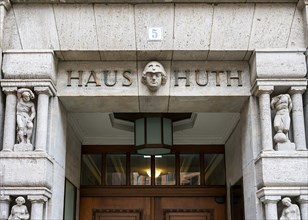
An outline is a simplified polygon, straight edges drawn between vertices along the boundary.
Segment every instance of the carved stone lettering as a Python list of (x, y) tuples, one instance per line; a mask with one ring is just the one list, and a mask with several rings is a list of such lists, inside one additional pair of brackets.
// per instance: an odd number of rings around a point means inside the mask
[(185, 70), (185, 76), (179, 76), (179, 71), (174, 71), (175, 77), (175, 82), (174, 86), (179, 86), (179, 79), (185, 79), (186, 81), (185, 86), (190, 86), (190, 72), (189, 70)]
[(126, 79), (126, 83), (125, 80), (122, 84), (122, 86), (124, 86), (128, 87), (132, 85), (132, 82), (130, 76), (128, 76), (132, 73), (129, 71), (124, 71), (122, 75), (124, 75), (122, 76)]
[(197, 85), (202, 86), (206, 86), (208, 83), (208, 71), (205, 71), (204, 74), (205, 81), (203, 84), (200, 79), (200, 74), (201, 76), (200, 70), (196, 70), (195, 73), (196, 81)]
[(110, 72), (108, 71), (104, 71), (104, 82), (106, 86), (110, 87), (114, 86), (117, 82), (117, 71), (114, 71), (114, 78), (113, 83), (109, 83), (108, 81), (108, 77), (110, 74)]
[(100, 80), (97, 76), (96, 72), (92, 71), (90, 71), (90, 74), (86, 83), (85, 86), (88, 86), (89, 83), (95, 83), (97, 87), (98, 86), (101, 86)]
[(242, 86), (242, 71), (237, 71), (237, 76), (233, 76), (231, 75), (231, 71), (226, 71), (227, 73), (227, 86), (231, 86), (231, 79), (238, 80), (238, 86)]

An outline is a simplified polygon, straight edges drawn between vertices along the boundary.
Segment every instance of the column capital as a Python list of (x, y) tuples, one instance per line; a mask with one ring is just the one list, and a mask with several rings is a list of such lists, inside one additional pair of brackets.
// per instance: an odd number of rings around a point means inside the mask
[(34, 91), (38, 94), (45, 94), (49, 96), (53, 96), (53, 94), (50, 88), (48, 87), (34, 87)]
[(11, 94), (16, 94), (16, 93), (18, 89), (17, 87), (3, 87), (2, 90), (6, 95)]
[(10, 0), (0, 0), (0, 6), (4, 6), (5, 7), (7, 11), (11, 8), (11, 4)]
[(10, 202), (11, 200), (9, 195), (1, 195), (0, 198), (0, 202)]
[(271, 94), (274, 90), (274, 86), (257, 86), (256, 90), (254, 92), (255, 95), (258, 96), (262, 95), (263, 94)]
[(297, 199), (298, 202), (301, 203), (307, 203), (308, 205), (308, 195), (300, 195)]
[(281, 196), (264, 196), (260, 198), (260, 201), (264, 203), (265, 204), (272, 203), (274, 204), (279, 203), (277, 202), (281, 200)]
[(48, 201), (48, 198), (46, 196), (42, 195), (29, 195), (28, 194), (27, 199), (31, 201), (31, 203), (43, 203)]
[(292, 86), (289, 91), (290, 96), (291, 95), (296, 94), (302, 94), (306, 91), (306, 87), (304, 86)]

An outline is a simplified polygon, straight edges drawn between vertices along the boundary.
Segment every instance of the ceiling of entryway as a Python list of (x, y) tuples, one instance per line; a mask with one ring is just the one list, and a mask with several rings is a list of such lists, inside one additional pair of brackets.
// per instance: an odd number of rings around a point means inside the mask
[[(239, 113), (196, 113), (196, 117), (192, 128), (178, 129), (179, 131), (174, 132), (174, 144), (225, 144), (228, 138), (232, 132), (239, 120)], [(110, 113), (70, 113), (68, 118), (69, 124), (83, 144), (96, 145), (103, 144), (101, 145), (114, 144), (134, 144), (134, 137), (133, 132), (120, 129), (113, 127), (110, 118)]]

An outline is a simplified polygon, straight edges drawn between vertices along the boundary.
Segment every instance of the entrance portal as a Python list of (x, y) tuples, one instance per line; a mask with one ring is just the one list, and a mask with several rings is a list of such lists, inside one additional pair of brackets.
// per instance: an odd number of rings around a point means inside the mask
[(107, 146), (89, 145), (82, 147), (82, 156), (80, 206), (80, 219), (107, 220), (187, 220), (218, 220), (226, 218), (226, 203), (224, 145), (174, 145), (171, 150), (171, 154), (163, 155), (149, 156), (136, 154), (135, 146)]

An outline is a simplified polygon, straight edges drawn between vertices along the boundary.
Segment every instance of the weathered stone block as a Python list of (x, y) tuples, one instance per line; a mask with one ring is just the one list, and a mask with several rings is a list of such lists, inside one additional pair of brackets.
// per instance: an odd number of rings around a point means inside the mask
[(3, 64), (2, 68), (5, 79), (50, 79), (54, 81), (56, 80), (57, 62), (58, 61), (54, 58), (54, 54), (52, 50), (35, 50), (31, 51), (19, 50), (11, 50), (4, 52)]
[(305, 59), (304, 50), (301, 51), (297, 50), (282, 50), (278, 51), (262, 50), (255, 51), (250, 60), (251, 74), (251, 79), (253, 83), (257, 77), (258, 79), (263, 78), (278, 79), (285, 78), (304, 78), (306, 74), (306, 63)]
[(255, 163), (257, 175), (257, 185), (258, 189), (265, 187), (284, 187), (291, 186), (289, 187), (302, 186), (307, 186), (308, 180), (308, 175), (307, 177), (308, 169), (308, 152), (306, 151), (302, 152), (298, 151), (288, 152), (279, 152), (275, 151), (273, 152), (264, 152), (256, 159)]
[(32, 152), (27, 153), (13, 152), (4, 152), (0, 154), (1, 167), (4, 167), (4, 174), (2, 184), (7, 187), (45, 187), (51, 190), (53, 178), (53, 163), (51, 159), (47, 154), (43, 153)]

